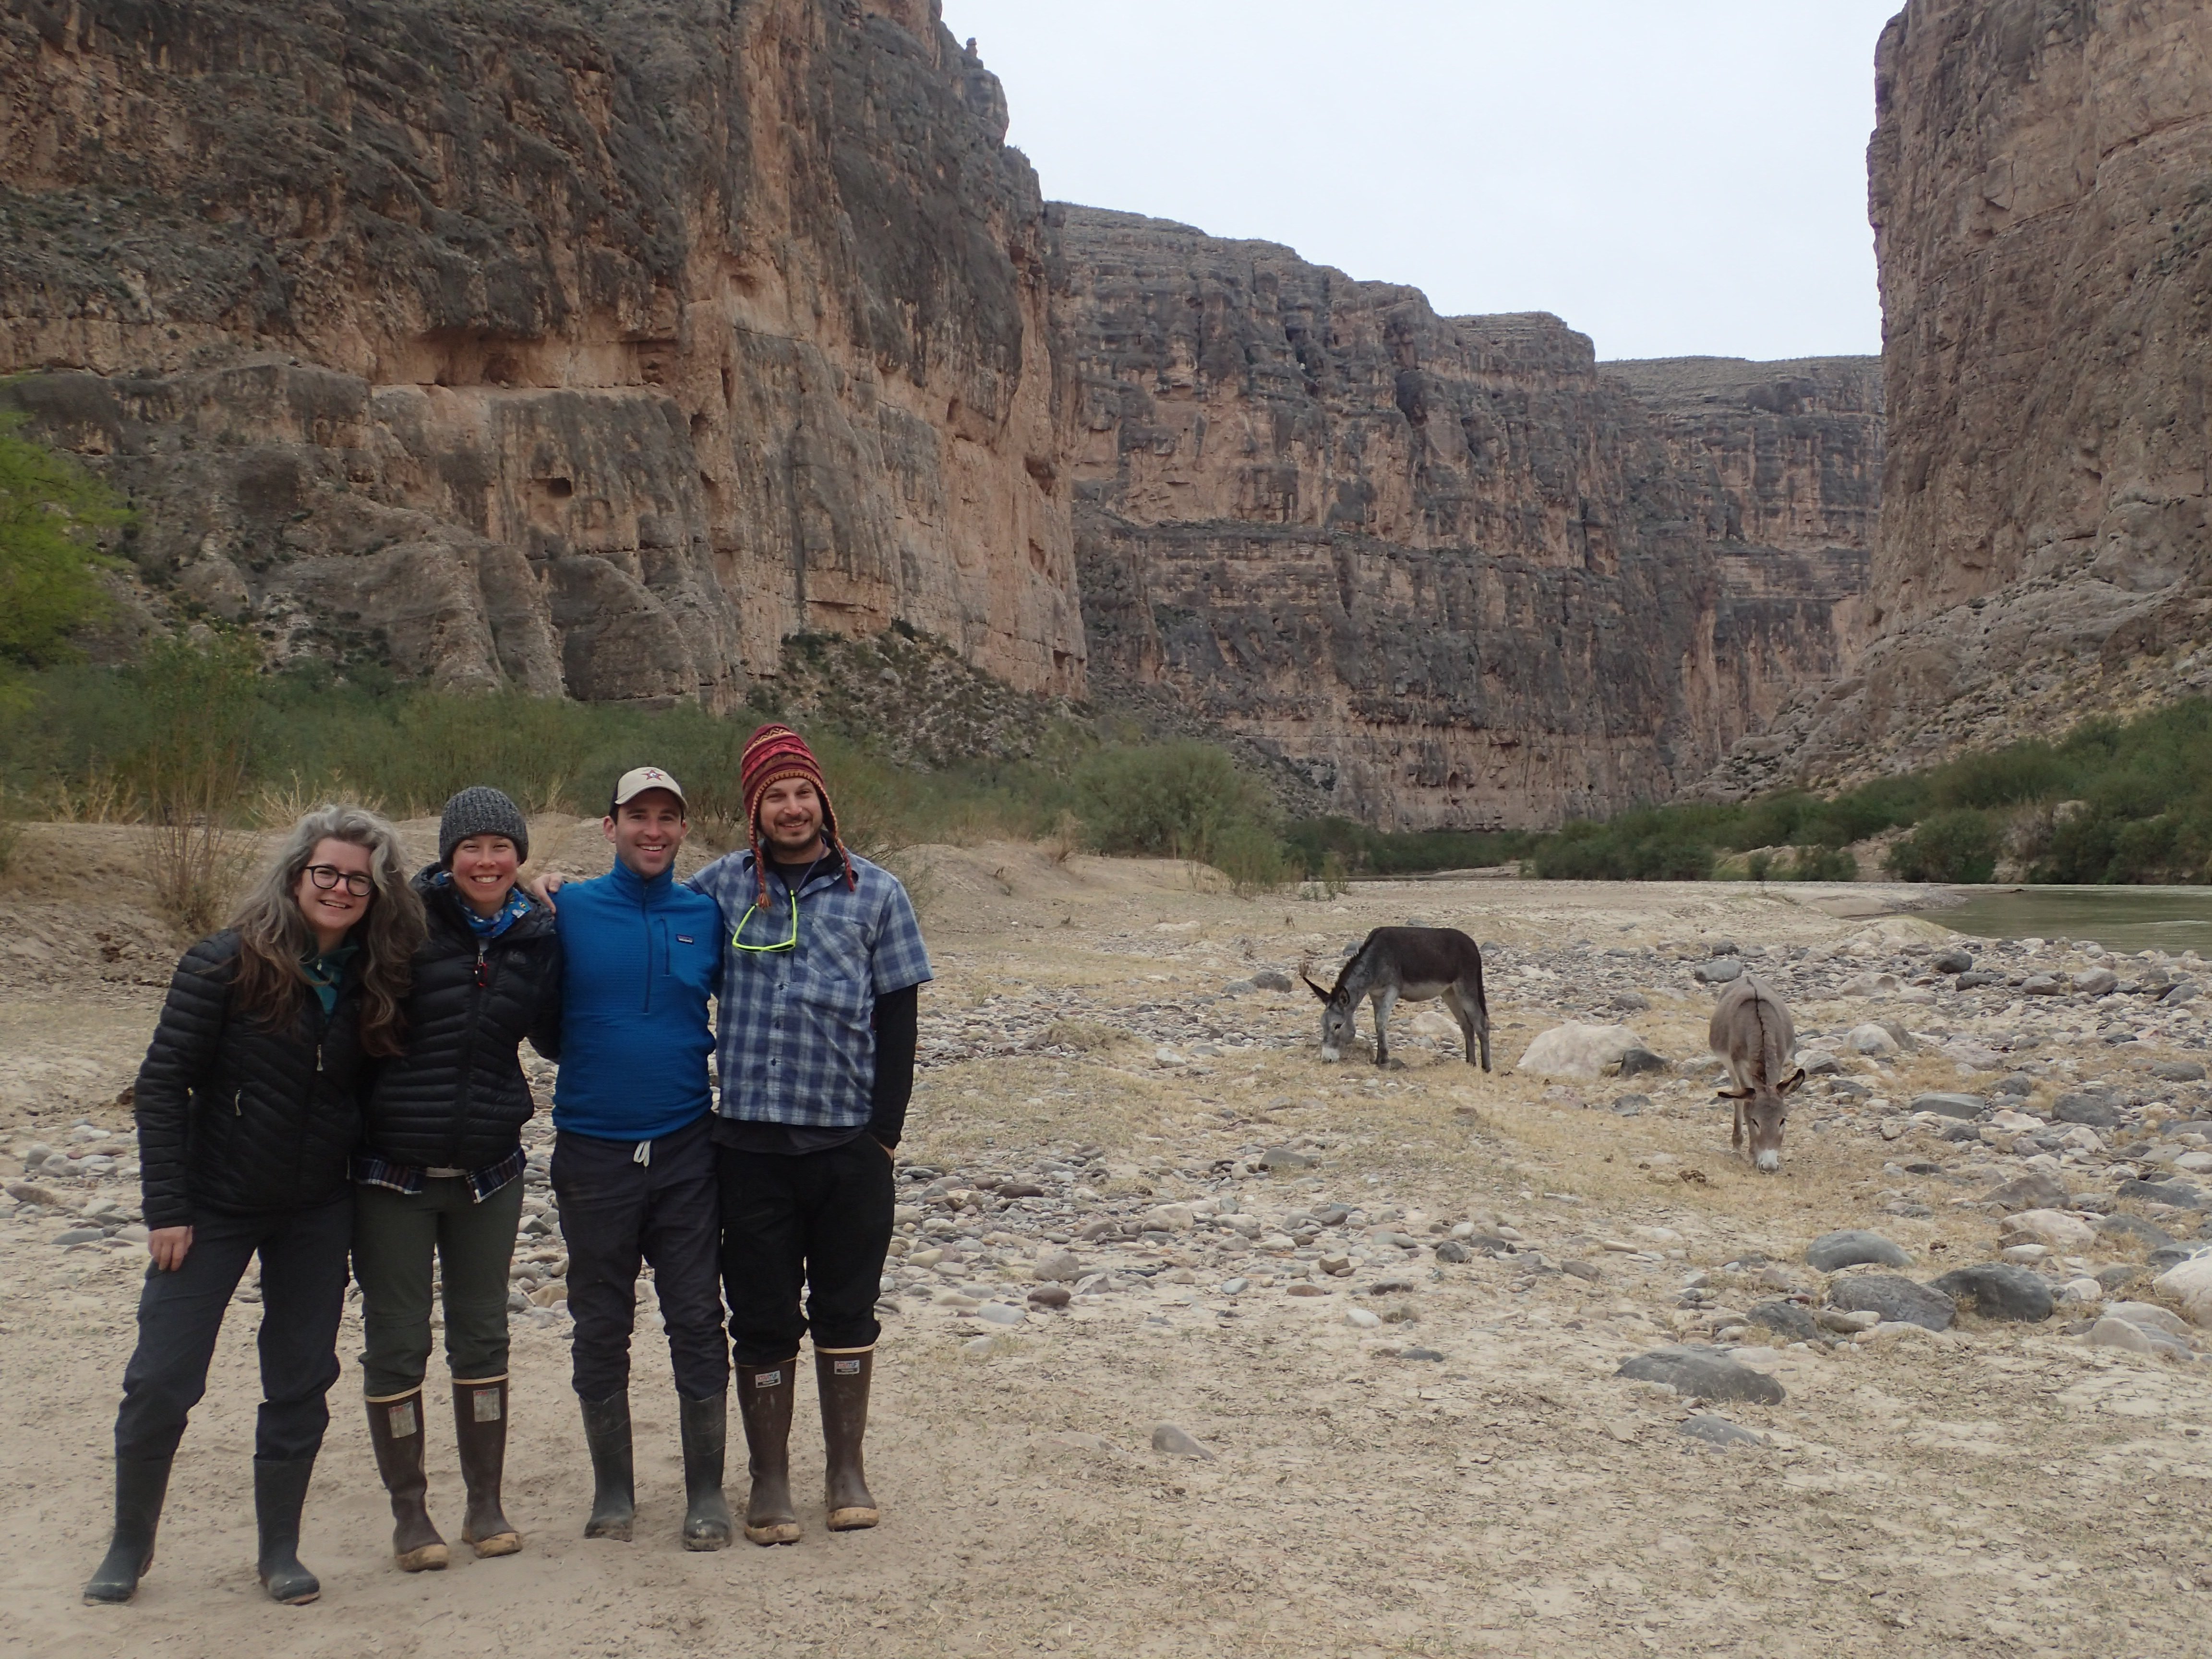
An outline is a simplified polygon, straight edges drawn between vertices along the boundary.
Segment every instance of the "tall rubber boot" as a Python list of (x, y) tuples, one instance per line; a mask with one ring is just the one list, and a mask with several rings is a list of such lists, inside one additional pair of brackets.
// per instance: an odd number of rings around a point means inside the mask
[(681, 1538), (684, 1548), (696, 1553), (726, 1549), (732, 1540), (732, 1519), (723, 1491), (726, 1430), (727, 1391), (712, 1397), (695, 1401), (679, 1396), (679, 1418), (687, 1505)]
[(797, 1542), (801, 1532), (789, 1489), (788, 1438), (794, 1406), (796, 1355), (773, 1365), (738, 1365), (736, 1369), (740, 1413), (748, 1445), (750, 1489), (743, 1529), (748, 1540), (764, 1546)]
[(461, 1536), (480, 1559), (510, 1555), (520, 1552), (524, 1540), (502, 1514), (501, 1495), (509, 1402), (507, 1376), (473, 1380), (455, 1379), (453, 1383), (458, 1451), (466, 1492), (466, 1507)]
[(367, 1399), (366, 1408), (373, 1448), (380, 1475), (389, 1493), (394, 1520), (393, 1550), (398, 1566), (404, 1572), (444, 1570), (450, 1561), (447, 1546), (428, 1514), (422, 1389), (420, 1385), (402, 1395)]
[(271, 1598), (291, 1606), (314, 1601), (319, 1595), (319, 1579), (299, 1561), (297, 1553), (301, 1513), (316, 1458), (279, 1461), (256, 1459), (253, 1465), (255, 1499), (259, 1539), (258, 1576)]
[(115, 1460), (115, 1522), (109, 1550), (82, 1590), (83, 1601), (88, 1604), (120, 1603), (131, 1600), (139, 1580), (152, 1565), (155, 1536), (173, 1458), (135, 1459), (118, 1456)]
[(826, 1452), (825, 1480), (829, 1529), (836, 1531), (874, 1528), (880, 1520), (879, 1510), (866, 1483), (861, 1448), (866, 1433), (873, 1349), (828, 1350), (816, 1349), (817, 1378)]
[(586, 1437), (592, 1464), (595, 1487), (592, 1506), (584, 1530), (585, 1537), (630, 1542), (633, 1535), (635, 1510), (630, 1413), (627, 1391), (597, 1402), (580, 1400)]

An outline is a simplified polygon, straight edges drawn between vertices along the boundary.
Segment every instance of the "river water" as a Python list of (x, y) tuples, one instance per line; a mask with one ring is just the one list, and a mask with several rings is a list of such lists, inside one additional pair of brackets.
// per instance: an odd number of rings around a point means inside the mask
[(2139, 886), (2039, 886), (1952, 890), (1968, 896), (1961, 906), (1929, 913), (1931, 918), (1960, 932), (1984, 938), (2062, 937), (2078, 941), (2093, 940), (2111, 950), (2130, 951), (2152, 948), (2175, 954), (2190, 948), (2212, 957), (2212, 888)]

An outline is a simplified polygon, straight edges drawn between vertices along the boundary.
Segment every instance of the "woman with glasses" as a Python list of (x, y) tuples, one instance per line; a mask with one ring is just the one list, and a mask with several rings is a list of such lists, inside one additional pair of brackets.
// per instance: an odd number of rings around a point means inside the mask
[(389, 823), (356, 805), (324, 805), (301, 820), (226, 929), (192, 946), (177, 969), (134, 1092), (151, 1265), (138, 1306), (139, 1340), (126, 1369), (116, 1430), (116, 1520), (111, 1548), (83, 1591), (88, 1602), (127, 1601), (149, 1565), (170, 1470), (191, 1408), (201, 1398), (225, 1310), (252, 1256), (259, 1256), (263, 1316), (258, 1339), (262, 1387), (253, 1469), (260, 1581), (272, 1598), (291, 1604), (314, 1601), (320, 1585), (296, 1556), (303, 1501), (328, 1419), (325, 1396), (340, 1372), (335, 1347), (345, 1286), (353, 1207), (347, 1165), (360, 1133), (359, 1087), (371, 1059), (401, 1052), (410, 960), (424, 927)]
[(444, 1310), (444, 1347), (451, 1374), (457, 1448), (467, 1499), (460, 1537), (481, 1558), (516, 1553), (523, 1540), (502, 1513), (501, 1492), (508, 1415), (508, 1276), (525, 1188), (520, 1130), (535, 1109), (518, 1057), (525, 1036), (547, 1057), (558, 1057), (563, 957), (550, 911), (516, 889), (516, 872), (529, 854), (528, 824), (511, 799), (495, 788), (477, 786), (454, 794), (441, 813), (438, 861), (414, 878), (428, 930), (414, 959), (404, 1054), (380, 1069), (366, 1105), (363, 1149), (355, 1160), (354, 1270), (362, 1291), (364, 1385), (372, 1443), (395, 1517), (394, 1556), (404, 1572), (445, 1568), (449, 1550), (427, 1511), (424, 1380), (430, 1351), (434, 1254)]

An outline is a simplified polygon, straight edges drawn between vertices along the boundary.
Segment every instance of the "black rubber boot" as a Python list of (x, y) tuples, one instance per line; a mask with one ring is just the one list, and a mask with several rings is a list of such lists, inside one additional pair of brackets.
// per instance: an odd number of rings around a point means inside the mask
[(632, 1540), (635, 1510), (630, 1414), (626, 1391), (599, 1402), (580, 1401), (586, 1437), (592, 1464), (595, 1489), (592, 1510), (583, 1535), (625, 1542)]
[(365, 1401), (372, 1443), (380, 1475), (387, 1490), (394, 1518), (393, 1550), (398, 1568), (406, 1572), (444, 1570), (449, 1564), (449, 1549), (428, 1514), (422, 1392), (419, 1386), (409, 1394)]
[(477, 1380), (455, 1380), (453, 1385), (458, 1449), (466, 1493), (466, 1507), (461, 1536), (480, 1559), (519, 1553), (523, 1539), (504, 1516), (501, 1498), (509, 1401), (507, 1379), (503, 1376)]
[(82, 1593), (87, 1603), (122, 1603), (132, 1599), (139, 1580), (152, 1565), (155, 1536), (173, 1462), (171, 1458), (137, 1459), (116, 1457), (115, 1523), (111, 1546)]
[(879, 1510), (866, 1483), (862, 1455), (871, 1385), (872, 1351), (816, 1351), (817, 1378), (826, 1452), (825, 1480), (829, 1529), (835, 1531), (872, 1528), (879, 1522)]
[(763, 1546), (797, 1542), (801, 1532), (790, 1494), (787, 1441), (794, 1407), (796, 1356), (774, 1365), (738, 1365), (737, 1378), (740, 1412), (748, 1446), (750, 1485), (744, 1524), (744, 1536)]
[(726, 1431), (727, 1396), (726, 1393), (700, 1401), (679, 1397), (679, 1417), (687, 1504), (681, 1540), (686, 1551), (704, 1552), (726, 1549), (732, 1540), (732, 1519), (723, 1491)]
[(299, 1561), (297, 1553), (301, 1513), (316, 1459), (311, 1457), (286, 1461), (254, 1460), (254, 1489), (259, 1537), (258, 1574), (270, 1598), (292, 1606), (313, 1602), (319, 1595), (319, 1579)]

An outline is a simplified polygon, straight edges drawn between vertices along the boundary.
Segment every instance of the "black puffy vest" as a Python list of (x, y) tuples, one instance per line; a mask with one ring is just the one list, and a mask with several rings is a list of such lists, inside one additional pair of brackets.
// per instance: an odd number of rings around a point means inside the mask
[(526, 1036), (546, 1056), (557, 1058), (562, 979), (562, 949), (550, 912), (538, 904), (495, 939), (480, 941), (463, 916), (461, 902), (447, 885), (434, 884), (435, 866), (414, 879), (428, 921), (427, 939), (414, 957), (404, 1055), (380, 1064), (365, 1108), (364, 1150), (416, 1168), (481, 1169), (512, 1153), (534, 1104), (519, 1060), (519, 1045)]

